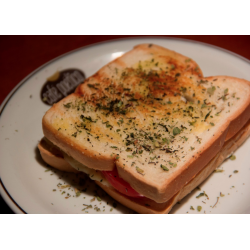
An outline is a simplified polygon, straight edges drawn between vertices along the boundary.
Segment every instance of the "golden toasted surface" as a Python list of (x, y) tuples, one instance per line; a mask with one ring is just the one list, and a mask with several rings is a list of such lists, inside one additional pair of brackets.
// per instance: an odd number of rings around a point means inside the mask
[(117, 166), (120, 176), (130, 183), (137, 191), (158, 202), (163, 202), (167, 200), (208, 163), (219, 151), (223, 145), (225, 140), (230, 138), (249, 120), (250, 92), (249, 82), (240, 79), (223, 76), (204, 78), (198, 65), (191, 59), (161, 47), (147, 44), (141, 45), (105, 66), (79, 86), (75, 93), (56, 104), (45, 116), (43, 120), (43, 125), (45, 136), (69, 155), (88, 167), (101, 170), (110, 170)]

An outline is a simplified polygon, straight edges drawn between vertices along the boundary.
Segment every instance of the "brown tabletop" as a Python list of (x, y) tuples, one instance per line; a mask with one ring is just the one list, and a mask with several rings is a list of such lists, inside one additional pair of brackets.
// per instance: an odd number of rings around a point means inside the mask
[[(78, 48), (95, 43), (116, 39), (130, 37), (136, 37), (134, 36), (125, 36), (121, 35), (117, 36), (111, 35), (113, 36), (0, 36), (0, 61), (1, 71), (0, 94), (0, 105), (12, 89), (25, 77), (37, 68), (45, 63), (58, 56), (65, 53)], [(186, 36), (180, 35), (178, 36), (163, 36), (166, 37), (175, 37), (198, 41), (217, 46), (228, 50), (240, 55), (250, 60), (250, 36)], [(0, 213), (12, 213), (1, 197), (0, 198)]]

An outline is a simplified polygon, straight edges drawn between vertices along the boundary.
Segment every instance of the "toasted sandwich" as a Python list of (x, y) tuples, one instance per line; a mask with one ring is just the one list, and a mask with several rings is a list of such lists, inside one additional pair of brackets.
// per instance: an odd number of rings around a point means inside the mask
[(250, 82), (245, 80), (227, 76), (204, 77), (200, 68), (196, 62), (189, 58), (167, 49), (153, 44), (143, 44), (136, 46), (122, 56), (109, 63), (92, 76), (88, 78), (78, 87), (74, 93), (55, 104), (45, 114), (42, 121), (44, 136), (39, 145), (40, 152), (44, 160), (52, 166), (63, 171), (76, 172), (84, 172), (111, 196), (124, 205), (140, 213), (168, 213), (175, 204), (189, 193), (202, 182), (230, 155), (250, 136)]

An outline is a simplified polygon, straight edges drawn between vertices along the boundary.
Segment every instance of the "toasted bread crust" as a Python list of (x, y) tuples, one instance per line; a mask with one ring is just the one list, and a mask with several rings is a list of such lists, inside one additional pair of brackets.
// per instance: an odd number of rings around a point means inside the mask
[[(111, 170), (116, 167), (121, 178), (125, 180), (138, 192), (159, 203), (163, 203), (167, 201), (183, 187), (211, 161), (222, 148), (224, 143), (235, 135), (250, 118), (250, 85), (248, 81), (231, 77), (220, 76), (203, 78), (202, 72), (196, 63), (188, 58), (177, 53), (155, 45), (144, 45), (137, 45), (134, 50), (108, 64), (78, 87), (76, 92), (53, 106), (46, 114), (43, 119), (43, 127), (44, 135), (58, 147), (84, 165), (97, 170)], [(94, 118), (84, 116), (78, 121), (77, 128), (73, 128), (76, 112), (69, 116), (73, 132), (66, 134), (59, 126), (55, 126), (54, 121), (56, 114), (64, 118), (63, 107), (75, 100), (88, 103), (91, 107), (93, 116), (102, 114), (102, 110), (108, 110), (113, 116), (106, 118), (116, 122), (109, 126), (109, 120), (95, 123)], [(181, 153), (172, 153), (176, 151), (181, 152), (181, 143), (172, 149), (170, 156), (168, 146), (162, 143), (161, 138), (168, 133), (171, 142), (180, 141), (182, 137), (177, 138), (167, 130), (174, 129), (175, 121), (179, 122), (183, 119), (182, 133), (187, 129), (191, 131), (198, 115), (193, 113), (189, 110), (198, 108), (201, 115), (197, 118), (198, 124), (195, 129), (203, 128), (201, 132), (194, 133), (198, 139), (194, 143), (198, 149), (192, 152), (186, 148), (187, 156), (183, 162), (180, 158)], [(133, 139), (135, 134), (130, 132), (126, 134), (127, 138), (121, 132), (120, 137), (115, 138), (115, 132), (110, 132), (108, 126), (120, 128), (121, 124), (117, 122), (121, 117), (125, 119), (136, 119), (140, 124), (133, 125), (138, 129), (135, 133), (139, 134), (138, 130), (143, 128), (148, 145), (143, 142), (138, 148), (138, 140)], [(136, 156), (140, 157), (140, 152), (143, 151), (145, 161), (151, 157), (148, 152), (153, 148), (161, 158), (157, 158), (157, 168), (148, 164), (148, 168), (142, 161), (139, 166), (129, 159), (125, 150), (131, 150), (124, 147), (133, 141), (132, 146)], [(147, 125), (140, 117), (152, 117), (159, 123), (158, 117), (165, 119), (172, 109), (171, 103), (174, 102), (176, 108), (171, 115), (173, 122), (167, 125), (161, 124), (160, 136), (153, 137), (154, 132), (147, 132)], [(183, 117), (177, 113), (181, 95), (187, 103), (199, 101), (194, 108), (191, 104), (184, 105)], [(240, 92), (245, 94), (244, 99), (238, 107), (236, 99), (233, 94), (231, 89), (237, 89), (239, 85)], [(87, 119), (89, 123), (88, 128), (82, 126), (85, 130), (91, 130), (92, 137), (88, 137), (88, 131), (84, 134), (79, 132), (81, 119)], [(126, 87), (118, 85), (120, 80), (125, 85), (136, 91), (132, 97), (125, 91)], [(172, 159), (180, 162), (180, 166), (174, 169)], [(92, 139), (95, 135), (98, 139), (90, 144), (86, 140)], [(143, 67), (138, 60), (138, 56), (145, 61)], [(73, 129), (79, 134), (79, 138), (74, 138)], [(200, 146), (200, 133), (205, 142)], [(221, 121), (216, 115), (222, 112), (223, 116)], [(215, 119), (216, 123), (216, 131), (212, 133)], [(141, 83), (145, 80), (149, 82), (146, 87)], [(116, 100), (124, 92), (124, 99)], [(123, 103), (127, 103), (124, 109), (119, 108)], [(156, 107), (154, 116), (149, 112)], [(117, 150), (121, 141), (126, 143)], [(107, 90), (111, 86), (117, 93)], [(159, 68), (167, 66), (167, 72)], [(115, 76), (116, 72), (122, 71), (119, 76)], [(108, 105), (106, 99), (113, 99)], [(133, 105), (134, 99), (140, 105)], [(159, 62), (153, 61), (152, 54)], [(229, 93), (231, 99), (227, 104)], [(177, 135), (181, 129), (177, 127)], [(166, 171), (166, 163), (170, 169)], [(214, 106), (218, 101), (218, 108)], [(133, 114), (135, 107), (137, 114)], [(129, 137), (131, 141), (124, 141)], [(145, 66), (144, 72), (140, 69)], [(128, 128), (121, 127), (123, 131)], [(160, 150), (165, 151), (165, 156)], [(209, 88), (211, 93), (207, 95)], [(206, 101), (209, 95), (209, 103)], [(151, 122), (150, 118), (145, 122)], [(162, 144), (160, 149), (158, 143)], [(155, 126), (151, 124), (151, 129)], [(137, 115), (141, 120), (137, 119)]]

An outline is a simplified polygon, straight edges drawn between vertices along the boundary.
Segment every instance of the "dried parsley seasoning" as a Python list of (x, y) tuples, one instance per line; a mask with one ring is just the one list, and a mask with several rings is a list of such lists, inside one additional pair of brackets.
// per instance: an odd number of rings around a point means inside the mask
[(201, 143), (202, 138), (200, 138), (197, 136), (196, 135), (197, 141), (200, 145)]
[(92, 89), (98, 90), (98, 89), (95, 85), (99, 86), (97, 85), (99, 84), (88, 84), (86, 85), (90, 88), (94, 88)]
[(225, 171), (221, 169), (217, 169), (212, 172), (217, 173), (221, 173)]
[(204, 192), (206, 191), (204, 191), (197, 196), (196, 197), (197, 199), (204, 196), (208, 198), (206, 199), (209, 199), (208, 195)]
[(139, 174), (144, 175), (145, 175), (144, 172), (144, 170), (143, 170), (137, 166), (136, 165), (136, 170)]
[(102, 201), (102, 199), (98, 196), (96, 196), (96, 198), (98, 201)]
[(181, 132), (181, 130), (177, 127), (176, 126), (173, 130), (173, 134), (174, 136), (180, 134)]
[(221, 191), (220, 193), (220, 197), (224, 197), (226, 195), (222, 194), (222, 193)]
[(188, 139), (188, 138), (184, 136), (182, 137), (186, 142)]
[(197, 206), (197, 210), (199, 213), (202, 209), (202, 207), (201, 206)]
[(173, 64), (170, 65), (172, 71), (173, 70), (175, 69), (175, 65)]
[(217, 89), (213, 86), (212, 87), (207, 89), (207, 91), (209, 95), (213, 95), (215, 90)]
[(100, 208), (99, 207), (95, 207), (94, 210), (96, 210), (98, 213), (100, 210)]
[(197, 121), (196, 120), (191, 122), (189, 120), (188, 122), (190, 126), (194, 126), (194, 125)]
[(195, 197), (198, 198), (199, 198), (205, 195), (204, 193), (205, 192), (201, 193), (197, 196)]
[(168, 126), (160, 123), (157, 125), (163, 126), (161, 127), (165, 128), (165, 131), (168, 132), (169, 132), (168, 128), (166, 127)]
[(81, 193), (78, 189), (77, 192), (75, 189), (76, 195), (76, 197), (79, 197)]
[(87, 206), (83, 209), (81, 210), (87, 212), (89, 212), (84, 210), (91, 208), (92, 208), (92, 205), (89, 205), (83, 204), (83, 206)]
[(77, 133), (78, 132), (76, 132), (71, 135), (72, 136), (76, 138), (77, 134)]
[(169, 162), (170, 166), (172, 167), (176, 167), (177, 165), (177, 163), (172, 163), (170, 160)]
[(210, 110), (206, 115), (204, 121), (206, 121), (206, 120), (210, 114), (212, 110)]
[(70, 108), (72, 103), (71, 101), (70, 103), (64, 104), (62, 105), (66, 108)]
[(235, 155), (231, 155), (229, 158), (231, 159), (229, 160), (235, 160), (236, 158), (236, 156)]
[(160, 167), (165, 171), (169, 171), (169, 169), (165, 166), (161, 164)]

